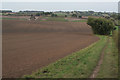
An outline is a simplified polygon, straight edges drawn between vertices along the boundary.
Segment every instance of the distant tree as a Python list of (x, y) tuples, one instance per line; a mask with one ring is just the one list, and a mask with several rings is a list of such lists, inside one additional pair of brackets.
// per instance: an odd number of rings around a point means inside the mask
[(67, 17), (67, 15), (64, 16)]
[(57, 14), (53, 15), (56, 17), (57, 17)]
[(1, 10), (0, 12), (5, 13), (11, 13), (13, 11), (9, 10)]
[(32, 14), (31, 13), (30, 20), (35, 20), (36, 19), (34, 15)]
[(111, 17), (115, 19), (120, 19), (120, 16), (116, 14), (112, 14)]
[(101, 16), (102, 14), (102, 12), (98, 12), (98, 16)]
[(51, 14), (51, 17), (54, 17), (54, 14)]
[(47, 16), (52, 14), (52, 12), (42, 12), (41, 15)]
[(79, 16), (79, 18), (82, 18), (82, 16)]
[(91, 14), (93, 14), (95, 12), (93, 11), (87, 11)]
[(51, 17), (57, 17), (57, 14), (51, 14)]
[(119, 13), (115, 15), (115, 18), (119, 20), (120, 20), (120, 13)]
[(77, 14), (72, 14), (72, 17), (77, 17)]
[(88, 18), (87, 24), (91, 26), (94, 34), (105, 35), (109, 35), (110, 33), (114, 28), (114, 23), (110, 20), (108, 20), (104, 18)]
[(40, 13), (36, 13), (36, 16), (40, 16), (41, 14)]
[(49, 13), (48, 12), (44, 12), (44, 15), (48, 15)]

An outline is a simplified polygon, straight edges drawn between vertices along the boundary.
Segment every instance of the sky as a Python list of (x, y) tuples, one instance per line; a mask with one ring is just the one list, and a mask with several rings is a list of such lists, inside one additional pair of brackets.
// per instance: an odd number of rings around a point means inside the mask
[(2, 2), (118, 2), (120, 0), (2, 0)]
[(11, 10), (15, 12), (19, 11), (28, 10), (46, 11), (89, 11), (93, 10), (91, 11), (102, 12), (118, 12), (118, 1), (120, 0), (98, 0), (100, 1), (96, 0), (3, 0), (2, 3), (2, 9)]

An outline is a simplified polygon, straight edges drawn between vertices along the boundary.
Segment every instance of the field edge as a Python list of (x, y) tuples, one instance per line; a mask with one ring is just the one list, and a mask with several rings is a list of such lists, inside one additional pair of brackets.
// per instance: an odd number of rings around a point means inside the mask
[[(47, 66), (42, 68), (42, 69), (37, 70), (37, 71), (32, 73), (32, 75), (24, 75), (24, 78), (54, 78), (52, 77), (57, 78), (63, 77), (66, 78), (71, 77), (71, 78), (75, 77), (73, 78), (85, 78), (89, 77), (95, 67), (96, 66), (100, 56), (101, 51), (103, 48), (107, 40), (107, 36), (98, 36), (97, 34), (97, 38), (98, 37), (101, 39), (97, 41), (85, 48), (80, 50), (80, 51), (75, 52), (61, 59), (56, 61), (57, 62), (52, 63)], [(68, 74), (66, 73), (71, 73), (71, 71), (70, 71), (73, 67), (76, 68), (76, 64), (78, 66), (76, 70), (72, 71), (72, 74)], [(89, 58), (92, 59), (94, 60), (93, 61), (91, 60), (93, 62), (88, 62), (86, 61), (90, 61)], [(97, 47), (99, 48), (94, 51), (93, 50)], [(75, 76), (78, 71), (79, 75)], [(79, 62), (80, 58), (82, 62), (82, 63)], [(95, 54), (95, 55), (93, 58), (92, 55)], [(79, 69), (81, 68), (85, 68), (85, 69)], [(85, 73), (87, 69), (87, 71), (89, 72)], [(61, 67), (61, 70), (56, 70), (59, 69), (60, 69)], [(68, 63), (72, 63), (71, 65)], [(84, 58), (85, 56), (86, 58), (86, 59)], [(96, 59), (93, 59), (94, 57)], [(85, 66), (86, 66), (87, 66), (86, 69)], [(97, 55), (96, 53), (97, 50)], [(85, 54), (82, 54), (83, 53)], [(89, 53), (91, 54), (88, 54)], [(72, 65), (74, 66), (71, 66)], [(91, 65), (93, 66), (90, 66)]]

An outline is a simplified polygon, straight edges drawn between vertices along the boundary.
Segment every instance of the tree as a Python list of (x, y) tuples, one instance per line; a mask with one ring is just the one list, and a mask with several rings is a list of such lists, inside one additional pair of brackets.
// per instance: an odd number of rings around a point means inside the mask
[(118, 13), (115, 13), (111, 15), (111, 17), (117, 20), (117, 19), (120, 20), (120, 13), (116, 14)]
[(95, 12), (93, 11), (87, 11), (91, 14), (93, 14)]
[(82, 18), (82, 16), (79, 16), (79, 18)]
[(67, 15), (64, 16), (67, 17)]
[(72, 17), (77, 17), (77, 14), (72, 14)]
[(40, 16), (41, 14), (40, 13), (36, 13), (36, 16)]
[(46, 15), (51, 15), (53, 13), (51, 12), (44, 12), (44, 15), (48, 16)]
[(31, 20), (35, 20), (36, 19), (34, 15), (32, 13), (30, 19)]
[(57, 17), (57, 14), (51, 14), (51, 17)]
[(94, 34), (105, 35), (109, 35), (110, 33), (114, 28), (114, 23), (110, 20), (108, 20), (104, 18), (88, 18), (87, 24), (91, 26)]
[(10, 10), (0, 10), (0, 12), (5, 13), (12, 13), (12, 11)]

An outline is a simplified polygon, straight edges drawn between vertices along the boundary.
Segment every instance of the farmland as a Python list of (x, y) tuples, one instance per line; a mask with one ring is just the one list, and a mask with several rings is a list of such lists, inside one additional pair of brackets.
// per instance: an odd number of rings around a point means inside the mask
[[(39, 16), (41, 17), (36, 17), (37, 19), (37, 21), (57, 21), (62, 22), (60, 21), (65, 22), (87, 22), (87, 19), (81, 19), (70, 17), (66, 18), (62, 17), (58, 16), (60, 17), (56, 17), (44, 16)], [(29, 20), (30, 16), (4, 16), (0, 17), (0, 19), (7, 20)]]
[(37, 72), (33, 72), (33, 74), (31, 75), (26, 75), (23, 77), (28, 78), (62, 78), (60, 77), (65, 78), (89, 78), (89, 77), (91, 74), (95, 66), (96, 66), (99, 59), (99, 57), (101, 53), (102, 48), (104, 47), (107, 41), (107, 37), (102, 36), (98, 36), (100, 37), (100, 40), (93, 44), (89, 46), (88, 47), (76, 52), (75, 52), (72, 54), (59, 60), (54, 63), (47, 66), (43, 68), (38, 70)]
[[(118, 38), (118, 34), (120, 17), (117, 12), (112, 12), (115, 10), (109, 10), (116, 7), (111, 8), (110, 9), (111, 5), (105, 5), (105, 8), (103, 9), (104, 6), (100, 5), (94, 5), (90, 3), (67, 3), (62, 2), (62, 6), (58, 3), (51, 2), (46, 4), (46, 2), (40, 3), (25, 3), (25, 4), (21, 2), (17, 3), (10, 3), (8, 2), (3, 5), (5, 9), (0, 10), (0, 20), (2, 23), (2, 56), (2, 76), (3, 80), (10, 79), (18, 79), (31, 80), (34, 78), (49, 80), (51, 78), (55, 79), (68, 78), (87, 78), (85, 79), (94, 78), (118, 78), (118, 70), (119, 66), (118, 61), (118, 44), (120, 44)], [(6, 9), (8, 5), (9, 10)], [(90, 11), (94, 9), (96, 11)], [(112, 3), (107, 3), (110, 4)]]
[[(30, 74), (38, 69), (48, 65), (49, 64), (55, 62), (55, 61), (60, 59), (84, 48), (99, 40), (99, 37), (93, 35), (91, 28), (85, 23), (87, 22), (75, 22), (57, 21), (41, 21), (43, 22), (36, 20), (37, 21), (19, 20), (3, 20), (3, 77), (21, 77), (27, 74)], [(99, 55), (98, 53), (97, 57)]]

